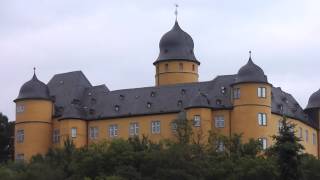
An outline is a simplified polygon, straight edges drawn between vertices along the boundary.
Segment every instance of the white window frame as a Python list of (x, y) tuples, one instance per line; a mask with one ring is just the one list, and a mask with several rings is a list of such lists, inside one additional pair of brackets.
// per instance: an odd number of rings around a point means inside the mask
[(257, 92), (258, 97), (261, 98), (266, 98), (266, 90), (267, 92), (266, 87), (258, 87)]
[(264, 150), (266, 150), (268, 146), (267, 138), (260, 138), (257, 140), (261, 143), (263, 151)]
[(265, 113), (258, 113), (258, 122), (259, 126), (267, 126), (267, 114)]
[(201, 116), (199, 115), (194, 115), (193, 124), (195, 127), (200, 127), (201, 125)]
[(241, 88), (234, 88), (233, 91), (233, 99), (240, 99), (241, 94), (240, 89)]
[(98, 134), (99, 130), (98, 127), (94, 126), (95, 127), (89, 127), (89, 138), (92, 139), (97, 139), (98, 138)]
[(18, 131), (17, 129), (17, 134), (16, 138), (17, 138), (16, 142), (19, 143), (23, 143), (24, 141), (24, 135), (25, 137), (24, 130), (23, 129), (19, 129)]
[(134, 123), (130, 123), (129, 130), (129, 135), (131, 136), (135, 136), (139, 135), (139, 124), (136, 122), (132, 122)]
[(309, 138), (309, 133), (307, 129), (305, 131), (305, 141), (308, 142)]
[(218, 128), (224, 128), (225, 126), (225, 121), (224, 116), (220, 115), (219, 116), (215, 116), (215, 127)]
[(109, 133), (109, 137), (113, 138), (118, 136), (118, 129), (119, 129), (117, 124), (111, 124), (113, 125), (109, 125), (108, 131)]
[(77, 136), (77, 128), (76, 127), (72, 127), (71, 130), (71, 138), (76, 138)]
[(23, 113), (25, 110), (25, 106), (22, 104), (18, 104), (16, 107), (16, 113)]
[(172, 122), (171, 124), (171, 128), (173, 132), (176, 132), (178, 128), (178, 124), (176, 122)]
[(151, 124), (151, 133), (154, 134), (160, 134), (161, 130), (161, 122), (159, 121), (152, 121)]
[(60, 142), (60, 130), (58, 129), (54, 129), (53, 132), (53, 143), (55, 144)]
[(302, 127), (299, 127), (299, 137), (302, 141), (303, 137), (303, 131)]
[(16, 154), (16, 158), (15, 156), (16, 161), (24, 161), (24, 154), (22, 153)]
[(313, 133), (312, 136), (312, 141), (313, 145), (316, 145), (317, 143), (316, 133)]

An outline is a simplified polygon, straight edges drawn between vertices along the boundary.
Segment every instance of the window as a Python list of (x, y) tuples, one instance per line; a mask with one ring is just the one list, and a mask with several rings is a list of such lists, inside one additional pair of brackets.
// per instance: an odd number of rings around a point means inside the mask
[(113, 138), (111, 137), (117, 137), (118, 135), (118, 125), (110, 125), (109, 128), (109, 137)]
[(24, 130), (17, 130), (17, 138), (16, 136), (17, 140), (17, 143), (23, 143), (24, 141)]
[(120, 106), (119, 105), (115, 105), (115, 111), (119, 112), (118, 111), (120, 110)]
[(312, 139), (313, 145), (316, 145), (316, 140), (317, 142), (316, 136), (315, 132), (314, 134), (313, 132)]
[(53, 143), (55, 144), (60, 142), (60, 130), (58, 129), (54, 129), (53, 132)]
[(23, 161), (24, 159), (24, 154), (17, 154), (15, 159), (17, 160), (15, 161)]
[(159, 65), (157, 65), (156, 68), (156, 74), (160, 73), (159, 72)]
[(308, 142), (308, 130), (305, 130), (305, 141)]
[(195, 115), (194, 118), (194, 122), (193, 123), (195, 127), (200, 127), (201, 125), (201, 119), (200, 115)]
[(192, 71), (195, 71), (195, 65), (193, 63), (192, 67)]
[(303, 131), (301, 127), (299, 127), (299, 138), (302, 139), (303, 137)]
[(169, 65), (167, 64), (165, 64), (165, 71), (169, 71)]
[(261, 144), (262, 145), (262, 149), (265, 150), (267, 149), (267, 139), (265, 138), (259, 138), (258, 140)]
[(216, 151), (219, 152), (223, 152), (224, 150), (224, 142), (222, 141), (217, 141), (216, 145), (217, 143), (216, 147)]
[(258, 113), (258, 122), (260, 126), (266, 126), (267, 124), (267, 115), (264, 113)]
[(89, 135), (90, 139), (97, 139), (98, 137), (98, 127), (90, 127), (89, 130)]
[(151, 133), (154, 134), (160, 134), (160, 127), (161, 129), (160, 125), (160, 121), (152, 121), (151, 126)]
[(215, 119), (215, 127), (218, 128), (224, 128), (225, 126), (224, 116), (216, 116)]
[(139, 124), (137, 123), (130, 123), (130, 125), (129, 132), (130, 136), (135, 136), (139, 134)]
[(76, 138), (77, 136), (77, 128), (73, 127), (72, 129), (71, 127), (71, 136), (72, 138)]
[(176, 132), (178, 128), (178, 126), (176, 122), (172, 122), (171, 124), (171, 128), (173, 132)]
[(280, 120), (278, 122), (278, 127), (279, 133), (282, 128), (283, 126), (283, 122), (284, 121)]
[(259, 87), (257, 93), (259, 98), (266, 98), (266, 88), (264, 87)]
[(236, 88), (234, 89), (233, 90), (233, 98), (235, 99), (239, 99), (240, 97), (240, 88)]
[(179, 63), (179, 71), (183, 71), (183, 63)]
[(24, 112), (25, 108), (24, 105), (17, 105), (16, 108), (16, 113), (20, 113)]

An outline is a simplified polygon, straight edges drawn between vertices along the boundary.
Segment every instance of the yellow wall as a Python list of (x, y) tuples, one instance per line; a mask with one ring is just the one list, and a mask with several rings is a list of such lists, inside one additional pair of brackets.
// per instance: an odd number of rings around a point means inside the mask
[[(192, 123), (191, 123), (193, 131), (192, 141), (196, 143), (200, 143), (202, 144), (207, 143), (207, 141), (209, 137), (209, 131), (211, 130), (212, 126), (212, 110), (207, 108), (193, 108), (187, 110), (187, 119), (191, 121)], [(198, 127), (193, 126), (194, 115), (199, 115), (201, 118), (201, 125), (202, 126)]]
[[(174, 138), (174, 134), (172, 132), (171, 126), (171, 122), (177, 118), (177, 113), (172, 113), (174, 114), (154, 115), (149, 115), (143, 116), (131, 117), (112, 119), (101, 120), (89, 121), (88, 128), (93, 127), (98, 127), (99, 131), (97, 140), (93, 140), (89, 139), (89, 143), (100, 141), (105, 139), (110, 140), (109, 134), (108, 130), (110, 125), (117, 124), (118, 126), (118, 134), (117, 138), (121, 138), (126, 139), (129, 137), (129, 127), (130, 123), (138, 122), (139, 126), (139, 135), (141, 138), (143, 134), (144, 135), (156, 142), (162, 139)], [(151, 134), (151, 122), (153, 121), (161, 121), (161, 129), (160, 134)]]
[(15, 155), (20, 154), (24, 154), (24, 159), (29, 160), (33, 155), (40, 154), (45, 154), (48, 150), (51, 145), (52, 129), (51, 123), (52, 113), (53, 105), (52, 107), (52, 102), (44, 100), (26, 100), (22, 101), (19, 101), (15, 104), (18, 106), (23, 106), (25, 111), (16, 113), (16, 118), (15, 133), (19, 130), (24, 130), (24, 143), (18, 143), (15, 140)]
[[(163, 85), (176, 84), (183, 83), (198, 82), (198, 64), (188, 61), (180, 61), (176, 60), (178, 61), (173, 61), (161, 62), (157, 64), (156, 65), (156, 73), (155, 78), (157, 87), (158, 86)], [(183, 65), (183, 70), (182, 72), (179, 68), (179, 64), (182, 63)], [(165, 67), (167, 63), (168, 65), (168, 69), (167, 71)], [(196, 67), (195, 68), (193, 72), (192, 66)]]
[[(65, 119), (59, 121), (60, 129), (60, 144), (63, 144), (64, 142), (67, 138), (71, 139), (74, 143), (76, 147), (82, 147), (87, 145), (87, 131), (88, 133), (87, 126), (87, 121), (83, 120), (75, 119)], [(76, 128), (77, 130), (77, 136), (74, 138), (71, 137), (71, 130), (72, 128)]]

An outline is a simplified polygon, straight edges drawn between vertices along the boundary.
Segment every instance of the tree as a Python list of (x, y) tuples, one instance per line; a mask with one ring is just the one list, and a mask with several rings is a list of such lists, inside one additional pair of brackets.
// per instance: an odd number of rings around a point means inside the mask
[(177, 138), (179, 143), (182, 144), (186, 144), (190, 143), (192, 135), (193, 135), (192, 128), (190, 123), (191, 122), (187, 120), (186, 113), (185, 111), (181, 111), (178, 115), (177, 119), (173, 120), (172, 124), (176, 125), (176, 131), (175, 135)]
[(7, 117), (1, 113), (0, 114), (0, 163), (5, 162), (13, 158), (14, 145), (13, 141), (14, 133), (14, 122), (9, 122)]
[(274, 145), (272, 146), (267, 154), (270, 156), (275, 158), (279, 168), (280, 174), (280, 179), (285, 180), (296, 180), (301, 179), (301, 155), (304, 148), (299, 142), (300, 140), (299, 138), (295, 136), (295, 134), (294, 129), (295, 125), (287, 121), (287, 117), (286, 119), (285, 115), (281, 121), (282, 125), (279, 130), (279, 135), (272, 136), (274, 137), (272, 138), (276, 141)]

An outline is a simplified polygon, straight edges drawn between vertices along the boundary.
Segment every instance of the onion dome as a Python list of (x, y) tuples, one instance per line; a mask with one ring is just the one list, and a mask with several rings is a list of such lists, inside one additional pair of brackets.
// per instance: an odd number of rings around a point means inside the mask
[(196, 96), (192, 99), (191, 100), (188, 106), (186, 107), (187, 109), (192, 108), (211, 108), (209, 99), (208, 99), (206, 95), (202, 93), (198, 93), (200, 94)]
[(196, 62), (194, 63), (200, 64), (200, 63), (196, 58), (194, 54), (194, 43), (192, 37), (187, 33), (181, 29), (177, 21), (177, 19), (172, 29), (168, 32), (163, 35), (160, 41), (159, 45), (160, 51), (159, 55), (157, 59), (153, 64), (157, 64), (159, 62), (163, 61), (178, 60), (182, 60)]
[(38, 99), (51, 100), (49, 93), (49, 91), (48, 86), (44, 83), (38, 80), (38, 79), (35, 73), (34, 74), (31, 80), (25, 83), (24, 83), (19, 92), (17, 99), (13, 100), (16, 102), (21, 100), (30, 99)]
[(307, 107), (306, 108), (306, 109), (319, 108), (320, 108), (320, 88), (319, 90), (315, 92), (310, 96)]
[(235, 84), (242, 83), (268, 83), (267, 77), (262, 69), (252, 61), (251, 54), (251, 50), (250, 52), (250, 56), (248, 61), (247, 64), (240, 68), (239, 72), (238, 70), (237, 78), (235, 82)]

